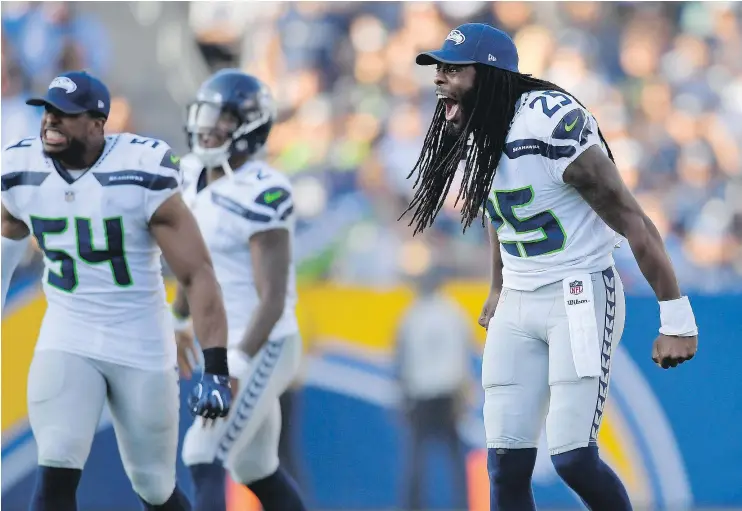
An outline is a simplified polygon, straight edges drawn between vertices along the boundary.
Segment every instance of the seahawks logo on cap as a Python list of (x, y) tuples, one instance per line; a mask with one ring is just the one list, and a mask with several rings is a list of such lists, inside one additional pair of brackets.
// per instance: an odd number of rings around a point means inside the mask
[(456, 45), (458, 45), (464, 43), (465, 39), (465, 38), (464, 34), (460, 31), (456, 29), (455, 29), (450, 32), (446, 38), (446, 40), (450, 40), (451, 41)]
[(56, 88), (60, 88), (65, 90), (68, 95), (73, 92), (78, 88), (74, 81), (67, 77), (58, 77), (53, 80), (49, 86), (49, 89)]

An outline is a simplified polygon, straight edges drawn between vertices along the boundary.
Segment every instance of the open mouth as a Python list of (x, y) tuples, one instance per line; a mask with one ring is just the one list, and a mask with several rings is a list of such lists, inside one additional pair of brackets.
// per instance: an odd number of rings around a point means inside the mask
[(460, 109), (460, 104), (459, 102), (444, 95), (439, 93), (438, 98), (444, 102), (445, 110), (445, 117), (447, 121), (451, 122), (457, 120)]
[(67, 137), (57, 130), (53, 128), (46, 128), (43, 133), (43, 141), (50, 145), (63, 145), (67, 143)]

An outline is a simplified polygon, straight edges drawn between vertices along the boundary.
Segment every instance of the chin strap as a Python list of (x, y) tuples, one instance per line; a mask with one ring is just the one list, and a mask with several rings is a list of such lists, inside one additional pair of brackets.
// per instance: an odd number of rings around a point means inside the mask
[(234, 172), (228, 160), (225, 160), (221, 165), (221, 166), (224, 171), (226, 176), (230, 178), (234, 176)]

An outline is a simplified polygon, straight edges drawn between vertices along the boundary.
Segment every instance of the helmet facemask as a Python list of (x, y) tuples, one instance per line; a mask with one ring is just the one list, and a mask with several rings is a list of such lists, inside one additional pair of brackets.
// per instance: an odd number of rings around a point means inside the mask
[(251, 154), (260, 148), (253, 145), (248, 135), (267, 123), (272, 119), (269, 111), (253, 111), (240, 113), (237, 109), (224, 104), (207, 101), (197, 101), (188, 106), (187, 128), (189, 143), (193, 152), (207, 168), (222, 167), (227, 175), (231, 175), (233, 171), (228, 161), (232, 155)]

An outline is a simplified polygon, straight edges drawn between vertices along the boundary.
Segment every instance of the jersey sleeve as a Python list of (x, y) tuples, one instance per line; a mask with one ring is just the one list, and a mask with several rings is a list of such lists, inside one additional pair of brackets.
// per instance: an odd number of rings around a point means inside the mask
[(144, 204), (146, 219), (148, 222), (159, 207), (169, 198), (181, 192), (183, 181), (183, 177), (180, 168), (180, 159), (166, 143), (162, 142), (151, 153), (143, 156), (143, 171), (151, 176), (150, 183), (146, 190)]
[(9, 184), (13, 177), (12, 162), (12, 157), (8, 155), (7, 148), (3, 148), (2, 157), (2, 176), (1, 178), (2, 182), (1, 197), (3, 207), (14, 217), (18, 219), (19, 215), (14, 199), (12, 188)]
[(549, 170), (553, 178), (559, 183), (563, 183), (563, 174), (567, 167), (589, 148), (595, 145), (599, 145), (605, 150), (602, 142), (599, 136), (597, 122), (589, 112), (577, 104), (575, 108), (564, 108), (564, 113), (560, 112), (561, 116), (548, 139), (548, 147), (551, 148), (549, 159), (550, 163)]
[(276, 229), (289, 229), (292, 222), (294, 209), (292, 189), (288, 182), (275, 182), (263, 188), (253, 197), (251, 203), (247, 204), (240, 223), (240, 231), (246, 240), (258, 233)]
[(2, 148), (1, 184), (2, 182), (1, 191), (2, 203), (6, 210), (14, 217), (20, 219), (22, 214), (16, 203), (15, 196), (15, 184), (17, 184), (25, 179), (33, 179), (32, 175), (24, 171), (27, 165), (23, 162), (27, 160), (26, 148), (31, 148), (33, 139), (24, 139), (6, 146)]

